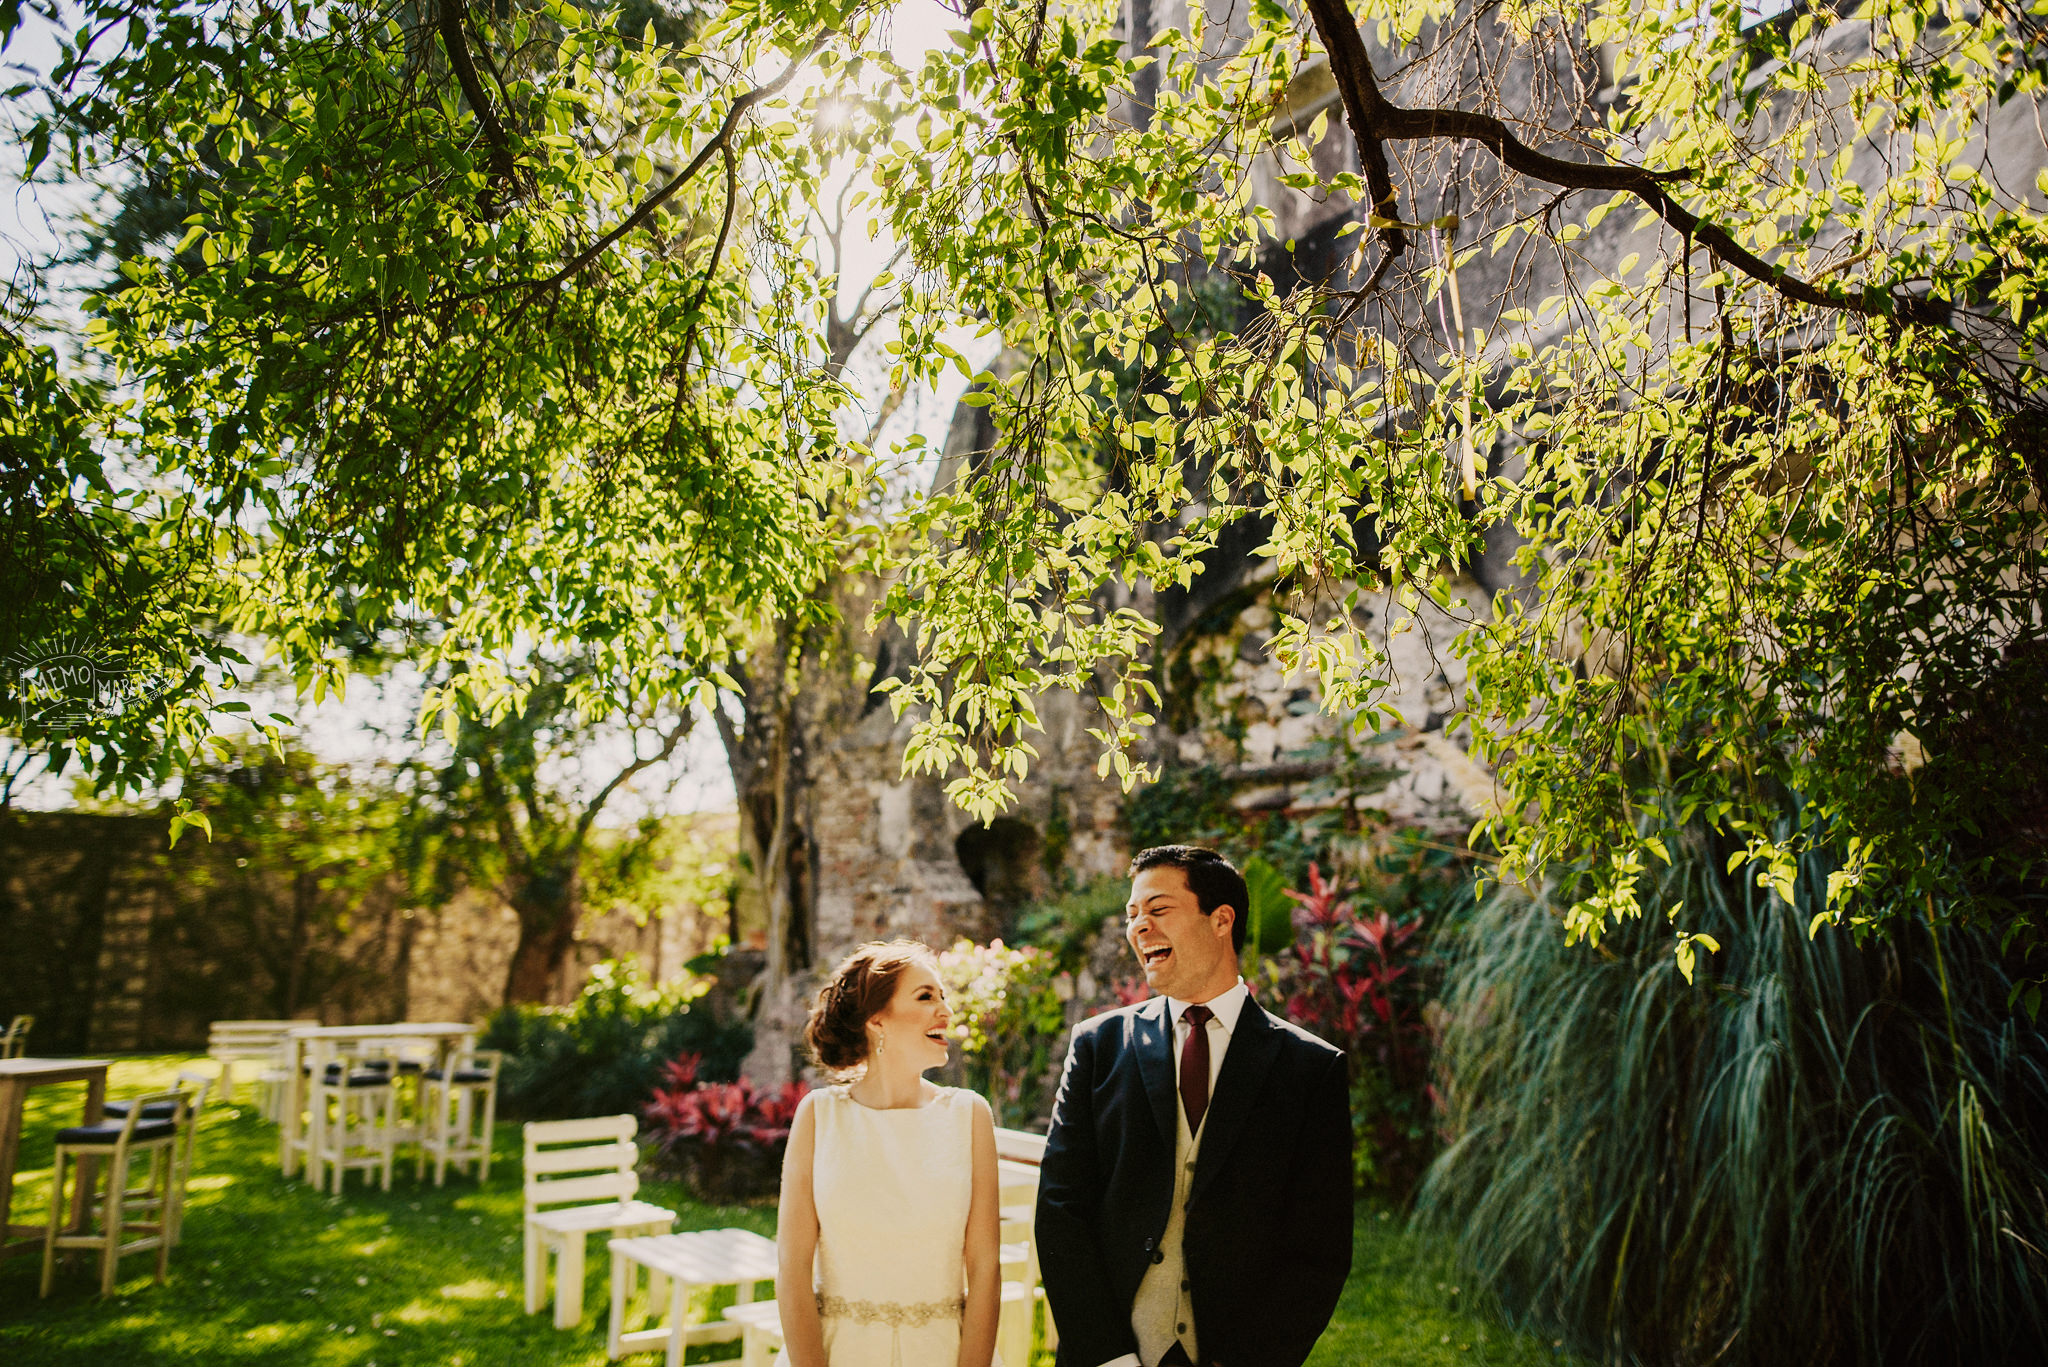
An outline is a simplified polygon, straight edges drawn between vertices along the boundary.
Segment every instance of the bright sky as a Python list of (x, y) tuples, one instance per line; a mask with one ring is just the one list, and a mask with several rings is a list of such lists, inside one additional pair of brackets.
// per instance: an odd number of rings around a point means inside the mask
[[(257, 715), (277, 710), (298, 718), (300, 743), (325, 758), (339, 763), (369, 763), (394, 751), (394, 737), (405, 735), (417, 701), (417, 678), (402, 674), (385, 681), (355, 680), (344, 700), (294, 701), (288, 689), (246, 693)], [(91, 201), (81, 190), (38, 186), (32, 193), (20, 186), (25, 123), (14, 106), (1, 106), (10, 122), (0, 133), (0, 278), (15, 273), (25, 259), (44, 261), (61, 250), (66, 227)], [(631, 822), (650, 809), (680, 812), (730, 809), (735, 798), (722, 746), (708, 718), (700, 718), (683, 755), (663, 772), (650, 770), (636, 790), (620, 794), (606, 809), (606, 824)], [(908, 395), (884, 434), (884, 443), (921, 432), (934, 448), (940, 443), (966, 380), (950, 370), (941, 389)], [(896, 10), (890, 45), (900, 61), (914, 63), (961, 21), (932, 0), (902, 0)], [(46, 21), (30, 17), (4, 53), (7, 85), (49, 68), (57, 55), (55, 32)], [(868, 237), (864, 211), (848, 229), (846, 273), (854, 293), (885, 264), (895, 248), (886, 236)], [(553, 777), (575, 790), (589, 791), (629, 758), (625, 741), (593, 748), (580, 765)], [(51, 809), (71, 805), (70, 781), (32, 781), (14, 795), (23, 809)], [(992, 354), (992, 343), (974, 349), (965, 335), (953, 341), (972, 357), (976, 349)], [(861, 365), (857, 356), (854, 372), (885, 377), (886, 367)], [(0, 755), (10, 747), (0, 739)]]

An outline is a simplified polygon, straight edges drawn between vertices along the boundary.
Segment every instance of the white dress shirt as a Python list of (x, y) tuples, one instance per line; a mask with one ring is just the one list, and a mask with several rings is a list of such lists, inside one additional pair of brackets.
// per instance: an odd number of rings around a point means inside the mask
[[(1231, 988), (1205, 1004), (1213, 1014), (1206, 1024), (1209, 1044), (1209, 1094), (1212, 1102), (1223, 1059), (1249, 993), (1243, 980), (1240, 976)], [(1168, 1005), (1174, 1028), (1174, 1056), (1176, 1088), (1178, 1084), (1180, 1059), (1191, 1032), (1184, 1015), (1191, 1003), (1169, 998)]]
[[(1248, 990), (1240, 976), (1231, 988), (1205, 1004), (1213, 1014), (1206, 1024), (1209, 1047), (1209, 1097), (1213, 1109), (1216, 1082), (1231, 1038), (1248, 996)], [(1184, 1015), (1191, 1003), (1168, 997), (1168, 1009), (1173, 1028), (1173, 1066), (1178, 1091), (1179, 1062), (1192, 1032)], [(1145, 1367), (1137, 1353), (1128, 1353), (1106, 1362), (1100, 1367)]]

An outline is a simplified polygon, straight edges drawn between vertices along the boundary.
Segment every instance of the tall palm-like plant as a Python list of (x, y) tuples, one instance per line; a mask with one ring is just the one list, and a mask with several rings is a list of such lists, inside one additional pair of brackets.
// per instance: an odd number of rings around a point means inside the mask
[(2048, 1031), (2008, 1007), (2009, 979), (1995, 943), (1929, 918), (1887, 941), (1857, 945), (1845, 930), (1807, 931), (1812, 910), (1825, 904), (1827, 867), (1812, 859), (1801, 869), (1793, 904), (1752, 886), (1703, 841), (1677, 853), (1662, 890), (1665, 906), (1684, 899), (1684, 921), (1722, 945), (1689, 985), (1674, 962), (1672, 933), (1654, 916), (1627, 922), (1595, 947), (1566, 947), (1555, 918), (1524, 898), (1503, 894), (1478, 911), (1457, 944), (1444, 993), (1449, 1014), (1440, 1060), (1449, 1086), (1448, 1143), (1421, 1190), (1420, 1217), (1455, 1232), (1461, 1257), (1512, 1312), (1616, 1363), (1969, 1364), (2048, 1361)]

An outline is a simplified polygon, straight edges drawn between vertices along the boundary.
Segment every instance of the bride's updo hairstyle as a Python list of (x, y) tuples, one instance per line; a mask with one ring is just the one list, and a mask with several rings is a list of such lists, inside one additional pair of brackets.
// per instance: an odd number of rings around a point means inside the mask
[(866, 1026), (869, 1020), (888, 1006), (904, 971), (915, 961), (931, 959), (931, 950), (920, 942), (900, 940), (862, 944), (840, 963), (816, 997), (805, 1029), (804, 1040), (816, 1062), (829, 1072), (845, 1075), (868, 1060), (871, 1042)]

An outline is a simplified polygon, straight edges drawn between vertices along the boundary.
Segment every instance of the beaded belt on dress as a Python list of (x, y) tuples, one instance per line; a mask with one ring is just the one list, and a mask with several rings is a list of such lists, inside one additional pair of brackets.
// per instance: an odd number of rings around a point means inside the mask
[(820, 1294), (817, 1303), (821, 1316), (868, 1324), (884, 1324), (899, 1328), (924, 1326), (942, 1320), (958, 1320), (964, 1312), (965, 1298), (909, 1303), (863, 1300)]

